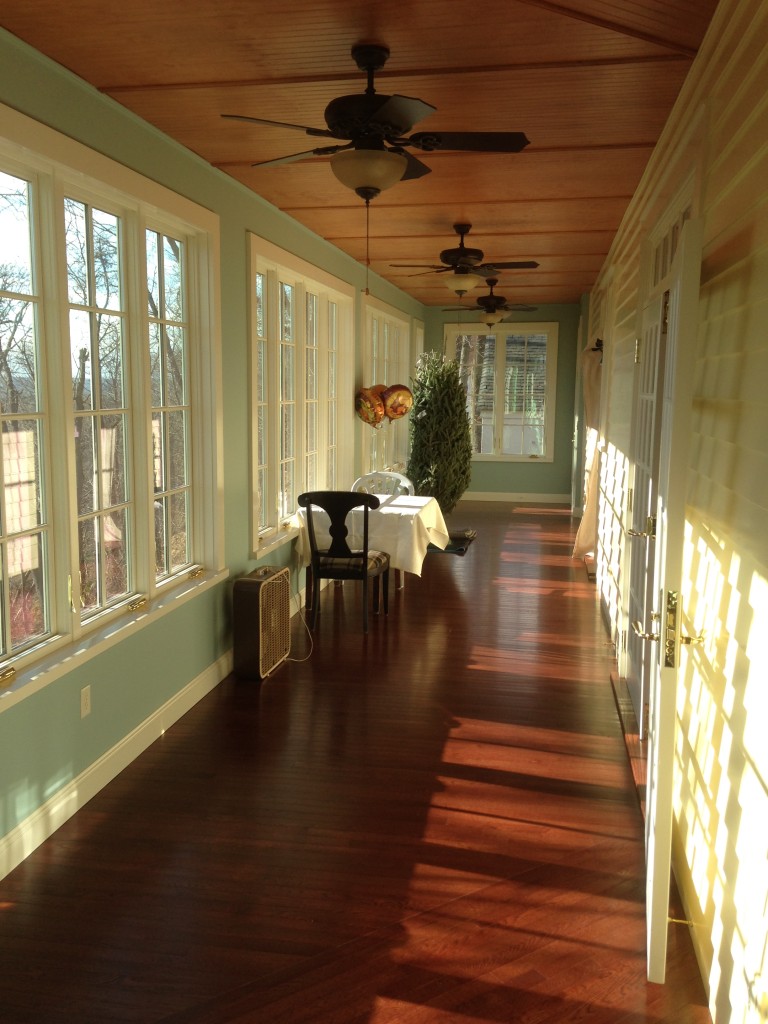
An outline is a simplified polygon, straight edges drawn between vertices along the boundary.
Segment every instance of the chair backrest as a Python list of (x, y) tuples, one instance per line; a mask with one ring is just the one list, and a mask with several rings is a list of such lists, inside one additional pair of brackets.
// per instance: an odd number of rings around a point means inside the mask
[[(316, 491), (302, 494), (297, 498), (299, 506), (307, 509), (307, 527), (313, 561), (320, 553), (325, 557), (339, 558), (348, 560), (358, 555), (361, 560), (361, 572), (366, 567), (368, 551), (368, 518), (369, 510), (378, 508), (380, 501), (375, 495), (348, 491)], [(347, 541), (349, 531), (345, 521), (352, 510), (363, 507), (363, 543), (358, 552), (353, 553)], [(326, 514), (330, 522), (329, 530), (331, 541), (329, 548), (320, 550), (317, 543), (313, 515), (313, 507), (322, 509)]]
[(412, 495), (416, 492), (413, 483), (403, 474), (393, 471), (377, 471), (359, 477), (352, 486), (351, 490), (362, 493), (377, 494), (407, 494)]

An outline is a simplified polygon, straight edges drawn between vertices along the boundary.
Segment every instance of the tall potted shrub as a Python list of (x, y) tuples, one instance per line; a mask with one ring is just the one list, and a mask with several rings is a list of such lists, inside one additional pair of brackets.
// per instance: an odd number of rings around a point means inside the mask
[(470, 422), (466, 406), (466, 392), (461, 382), (458, 362), (446, 359), (441, 353), (430, 351), (420, 357), (413, 383), (413, 404), (410, 414), (410, 452), (407, 473), (419, 495), (430, 495), (436, 498), (444, 515), (451, 512), (468, 486), (471, 478), (472, 441)]

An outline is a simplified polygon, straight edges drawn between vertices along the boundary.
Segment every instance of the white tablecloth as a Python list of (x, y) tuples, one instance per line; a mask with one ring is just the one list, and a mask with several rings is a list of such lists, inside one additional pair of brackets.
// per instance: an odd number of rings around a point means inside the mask
[[(429, 543), (444, 549), (450, 539), (439, 504), (434, 498), (408, 495), (379, 495), (382, 505), (369, 513), (369, 548), (389, 552), (391, 568), (421, 575), (422, 565)], [(310, 563), (310, 545), (305, 522), (306, 510), (299, 508), (291, 523), (300, 530), (296, 548), (300, 566)], [(358, 512), (353, 511), (348, 519), (350, 530), (347, 540), (351, 548), (362, 546), (362, 509)], [(322, 546), (330, 544), (330, 537), (326, 528), (328, 520), (324, 512), (315, 509), (313, 517), (317, 542)], [(360, 520), (359, 534), (354, 524)]]

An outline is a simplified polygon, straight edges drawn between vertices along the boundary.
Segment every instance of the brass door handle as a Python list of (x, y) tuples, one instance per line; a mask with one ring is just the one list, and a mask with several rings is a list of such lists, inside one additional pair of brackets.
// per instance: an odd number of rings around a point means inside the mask
[(703, 633), (697, 636), (685, 636), (681, 635), (680, 639), (680, 643), (686, 645), (697, 645), (703, 643), (705, 639), (705, 634)]
[(642, 625), (639, 620), (637, 620), (632, 622), (632, 629), (640, 639), (657, 642), (660, 638), (660, 634), (649, 633), (644, 631)]
[(648, 516), (646, 522), (646, 527), (644, 531), (639, 531), (631, 528), (627, 530), (627, 536), (647, 538), (656, 536), (656, 516)]

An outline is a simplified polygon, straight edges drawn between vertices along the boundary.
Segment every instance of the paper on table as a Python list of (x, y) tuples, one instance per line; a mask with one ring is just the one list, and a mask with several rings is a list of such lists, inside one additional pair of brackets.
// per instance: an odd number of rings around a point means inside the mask
[(379, 509), (391, 503), (398, 496), (394, 494), (381, 494), (376, 496), (380, 499)]

